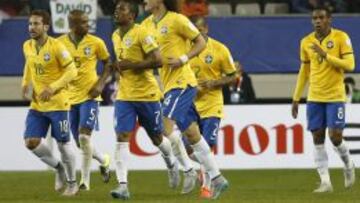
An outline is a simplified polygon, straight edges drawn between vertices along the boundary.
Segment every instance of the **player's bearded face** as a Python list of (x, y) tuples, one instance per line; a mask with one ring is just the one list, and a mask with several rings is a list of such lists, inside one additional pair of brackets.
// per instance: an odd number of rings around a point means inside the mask
[(331, 22), (331, 17), (328, 16), (326, 12), (327, 11), (321, 10), (315, 10), (312, 14), (312, 23), (314, 27), (315, 31), (319, 32), (323, 32), (329, 29)]
[(33, 39), (38, 39), (46, 33), (49, 27), (48, 25), (44, 25), (42, 21), (42, 17), (40, 16), (31, 16), (29, 19), (29, 26), (28, 26), (30, 37)]
[(82, 15), (78, 20), (76, 24), (76, 34), (81, 35), (86, 35), (88, 33), (89, 27), (89, 20), (87, 16), (86, 15)]

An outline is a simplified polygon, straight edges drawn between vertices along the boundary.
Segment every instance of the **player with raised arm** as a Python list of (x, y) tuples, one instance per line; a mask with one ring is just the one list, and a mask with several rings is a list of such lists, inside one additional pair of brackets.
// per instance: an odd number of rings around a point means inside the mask
[(295, 91), (293, 96), (292, 115), (295, 119), (298, 114), (298, 105), (304, 88), (307, 82), (309, 82), (309, 89), (307, 99), (307, 110), (308, 130), (312, 132), (315, 147), (314, 152), (315, 164), (321, 180), (320, 186), (314, 190), (315, 193), (332, 192), (333, 188), (330, 179), (328, 164), (328, 156), (325, 147), (326, 128), (328, 129), (329, 137), (337, 152), (344, 164), (344, 169), (345, 187), (349, 188), (355, 183), (355, 166), (350, 156), (348, 147), (343, 139), (343, 129), (345, 125), (345, 103), (346, 99), (344, 83), (344, 71), (353, 71), (355, 66), (353, 51), (350, 38), (345, 32), (331, 27), (332, 18), (330, 11), (326, 8), (322, 7), (320, 8), (315, 8), (312, 13), (312, 23), (314, 27), (314, 31), (306, 36), (301, 40), (301, 47), (300, 52), (301, 66), (299, 72)]
[[(113, 33), (112, 38), (117, 59), (116, 68), (120, 73), (119, 86), (115, 104), (114, 121), (114, 126), (117, 137), (117, 142), (115, 148), (115, 166), (118, 183), (118, 187), (110, 192), (113, 198), (122, 199), (129, 199), (130, 195), (128, 187), (128, 165), (130, 153), (129, 146), (129, 140), (132, 133), (136, 126), (137, 119), (142, 127), (144, 127), (153, 144), (158, 147), (162, 155), (169, 170), (175, 169), (175, 158), (172, 153), (171, 143), (167, 138), (163, 136), (163, 126), (160, 100), (162, 95), (158, 84), (152, 70), (161, 66), (161, 58), (159, 48), (153, 37), (146, 28), (134, 23), (138, 13), (138, 6), (133, 0), (121, 0), (117, 5), (115, 11), (115, 19), (120, 27)], [(171, 174), (169, 182), (171, 186), (177, 185), (180, 179), (179, 174), (175, 172)]]
[[(153, 32), (159, 45), (163, 62), (163, 66), (160, 70), (161, 83), (163, 83), (165, 95), (163, 104), (164, 122), (165, 133), (172, 143), (174, 153), (178, 160), (184, 168), (184, 172), (185, 178), (182, 193), (189, 193), (194, 189), (197, 176), (180, 137), (174, 134), (174, 125), (180, 122), (185, 125), (177, 125), (187, 138), (197, 157), (203, 165), (205, 169), (210, 175), (214, 192), (212, 198), (216, 199), (228, 186), (228, 182), (221, 174), (214, 157), (208, 145), (205, 140), (201, 135), (197, 123), (197, 114), (193, 103), (197, 92), (196, 88), (197, 81), (193, 72), (189, 64), (189, 60), (198, 55), (206, 47), (206, 42), (197, 29), (186, 17), (176, 12), (178, 3), (176, 0), (145, 0), (145, 10), (150, 11), (152, 14), (141, 24)], [(189, 42), (191, 42), (191, 46), (189, 50)]]
[(104, 65), (104, 72), (108, 71), (110, 67), (110, 55), (103, 40), (96, 36), (88, 33), (89, 27), (89, 20), (87, 15), (81, 10), (72, 10), (68, 16), (69, 26), (71, 30), (68, 34), (64, 34), (58, 38), (66, 47), (74, 59), (75, 64), (78, 71), (78, 75), (69, 85), (69, 95), (71, 104), (70, 117), (70, 128), (78, 147), (80, 147), (82, 153), (81, 178), (79, 188), (83, 190), (90, 190), (90, 178), (91, 162), (92, 158), (96, 159), (100, 164), (100, 171), (103, 177), (103, 182), (108, 182), (110, 177), (109, 164), (110, 166), (110, 156), (106, 154), (101, 154), (96, 150), (91, 141), (91, 134), (98, 124), (98, 119), (100, 95), (103, 88), (98, 82), (98, 77), (96, 69), (98, 60), (101, 60)]
[[(25, 60), (25, 64), (22, 85), (22, 91), (23, 97), (31, 100), (31, 104), (26, 119), (26, 128), (24, 134), (25, 143), (27, 148), (33, 152), (40, 160), (56, 170), (55, 190), (60, 191), (64, 186), (67, 180), (67, 186), (63, 194), (64, 196), (74, 196), (78, 191), (78, 186), (76, 182), (75, 159), (72, 148), (70, 143), (69, 122), (68, 118), (69, 114), (70, 104), (65, 88), (68, 83), (76, 77), (77, 71), (72, 58), (67, 50), (61, 42), (47, 35), (50, 25), (50, 16), (46, 11), (40, 10), (35, 10), (31, 12), (29, 20), (29, 31), (31, 39), (24, 42), (23, 49)], [(60, 153), (62, 158), (62, 162), (53, 155), (50, 149), (41, 139), (46, 137), (49, 126), (51, 126), (51, 135), (57, 142)], [(29, 98), (30, 85), (33, 89), (32, 98)]]

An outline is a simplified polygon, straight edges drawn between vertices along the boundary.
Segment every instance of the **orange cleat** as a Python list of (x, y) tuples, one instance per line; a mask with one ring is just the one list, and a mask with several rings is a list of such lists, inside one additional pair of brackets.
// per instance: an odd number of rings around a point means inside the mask
[(211, 199), (212, 197), (212, 191), (209, 189), (205, 187), (201, 187), (200, 196), (202, 198), (207, 199)]

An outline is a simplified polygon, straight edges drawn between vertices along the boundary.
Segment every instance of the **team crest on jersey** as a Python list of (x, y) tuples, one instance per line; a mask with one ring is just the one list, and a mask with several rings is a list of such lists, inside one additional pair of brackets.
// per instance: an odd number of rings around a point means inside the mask
[(84, 53), (87, 57), (88, 56), (91, 54), (91, 48), (89, 47), (85, 47), (84, 49)]
[(163, 34), (167, 34), (168, 32), (168, 27), (164, 25), (164, 27), (163, 25), (160, 29), (160, 33)]
[(132, 39), (130, 38), (126, 38), (124, 41), (126, 47), (130, 47), (132, 44)]
[(208, 54), (205, 58), (205, 62), (208, 64), (211, 64), (213, 61), (213, 56), (209, 55)]
[(334, 46), (334, 42), (332, 41), (328, 41), (327, 43), (327, 47), (328, 49), (332, 49)]
[(50, 54), (49, 53), (45, 53), (44, 56), (44, 61), (50, 61), (51, 57), (50, 59)]

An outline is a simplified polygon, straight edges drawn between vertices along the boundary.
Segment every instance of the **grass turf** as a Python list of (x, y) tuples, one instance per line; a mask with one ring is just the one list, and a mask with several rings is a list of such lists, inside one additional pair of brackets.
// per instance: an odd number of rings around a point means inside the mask
[[(344, 187), (342, 170), (337, 169), (331, 171), (334, 192), (326, 194), (313, 194), (312, 190), (317, 186), (318, 178), (315, 170), (229, 170), (224, 172), (230, 183), (230, 188), (215, 202), (232, 202), (236, 203), (243, 202), (303, 202), (360, 202), (360, 184), (357, 184), (351, 189), (347, 191)], [(44, 172), (0, 172), (0, 202), (74, 202), (78, 203), (85, 202), (118, 202), (121, 200), (113, 200), (108, 192), (116, 186), (115, 175), (113, 172), (111, 182), (107, 184), (102, 183), (99, 173), (94, 172), (92, 176), (91, 191), (81, 191), (76, 197), (63, 197), (53, 189), (54, 185), (54, 173), (46, 171)], [(176, 190), (169, 189), (167, 185), (167, 173), (164, 171), (131, 171), (129, 175), (131, 198), (128, 202), (192, 202), (209, 202), (198, 198), (198, 188), (191, 195), (180, 195), (180, 188)], [(360, 170), (356, 171), (359, 175)]]

